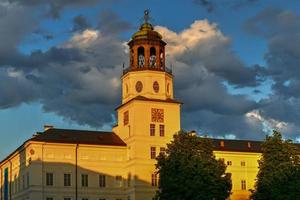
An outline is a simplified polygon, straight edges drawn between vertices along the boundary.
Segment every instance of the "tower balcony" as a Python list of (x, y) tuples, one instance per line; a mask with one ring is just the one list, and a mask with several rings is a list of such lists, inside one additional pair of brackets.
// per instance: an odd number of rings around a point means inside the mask
[(172, 68), (165, 67), (159, 68), (146, 68), (142, 67), (144, 68), (140, 68), (126, 67), (128, 68), (123, 68), (123, 75), (127, 74), (129, 72), (136, 71), (134, 72), (139, 71), (143, 71), (147, 70), (154, 71), (158, 71), (165, 72), (171, 75), (172, 75)]

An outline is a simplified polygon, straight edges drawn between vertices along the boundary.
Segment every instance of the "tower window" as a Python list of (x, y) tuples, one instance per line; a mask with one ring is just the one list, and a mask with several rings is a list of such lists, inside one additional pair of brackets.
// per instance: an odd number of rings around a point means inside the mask
[(232, 165), (232, 161), (227, 161), (227, 165), (230, 166)]
[(160, 130), (160, 136), (163, 137), (165, 136), (165, 126), (161, 124), (160, 126), (159, 124)]
[(155, 159), (156, 157), (156, 147), (150, 147), (150, 157), (151, 159)]
[(156, 51), (155, 47), (151, 47), (150, 50), (150, 58), (149, 63), (150, 67), (154, 68), (155, 66), (156, 68)]
[(124, 115), (123, 118), (124, 116), (123, 120), (124, 126), (128, 124), (129, 122), (129, 113), (127, 110), (125, 113), (124, 111)]
[(150, 124), (150, 136), (155, 136), (155, 124)]
[(145, 47), (139, 47), (138, 50), (138, 67), (144, 67), (145, 63), (144, 48)]
[(246, 165), (245, 161), (241, 161), (241, 166), (245, 166)]

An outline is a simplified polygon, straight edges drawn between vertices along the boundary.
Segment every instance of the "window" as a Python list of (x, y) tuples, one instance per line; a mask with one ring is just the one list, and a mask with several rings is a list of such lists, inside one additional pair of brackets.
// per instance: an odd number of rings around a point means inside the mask
[(64, 174), (64, 186), (71, 186), (71, 174)]
[(88, 187), (88, 175), (87, 174), (83, 174), (82, 173), (81, 178), (82, 187)]
[(64, 200), (71, 200), (71, 198), (69, 197), (65, 197)]
[(124, 126), (128, 124), (129, 122), (129, 112), (127, 111), (125, 112), (124, 113), (124, 117), (123, 122)]
[(46, 173), (46, 185), (49, 186), (53, 186), (53, 182), (54, 176), (53, 178), (53, 173)]
[(88, 200), (88, 198), (82, 198), (82, 200)]
[(150, 147), (150, 157), (151, 159), (155, 159), (156, 157), (156, 147)]
[(165, 126), (163, 125), (159, 125), (160, 129), (160, 136), (163, 137), (165, 136)]
[(117, 188), (118, 187), (122, 187), (122, 176), (117, 176), (115, 177), (116, 183)]
[(246, 165), (245, 161), (241, 161), (241, 166), (245, 166)]
[(101, 198), (98, 200), (107, 200), (105, 198)]
[(241, 188), (242, 190), (246, 190), (246, 180), (242, 180), (241, 183)]
[(99, 187), (106, 187), (106, 176), (104, 175), (99, 175)]
[(157, 174), (155, 173), (151, 175), (151, 185), (153, 186), (157, 186), (158, 184)]
[(53, 200), (55, 198), (51, 197), (46, 197), (46, 200)]
[(162, 147), (160, 147), (160, 154), (165, 154), (166, 152), (166, 148)]
[(150, 136), (155, 136), (155, 124), (150, 124)]
[(230, 166), (232, 165), (232, 161), (227, 161), (227, 165)]

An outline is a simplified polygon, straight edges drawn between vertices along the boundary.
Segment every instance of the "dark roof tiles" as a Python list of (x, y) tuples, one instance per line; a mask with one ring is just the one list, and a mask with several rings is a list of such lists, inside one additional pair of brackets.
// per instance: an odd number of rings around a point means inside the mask
[(101, 145), (122, 146), (126, 146), (126, 145), (115, 133), (111, 132), (95, 131), (79, 130), (59, 129), (51, 128), (42, 133), (39, 133), (29, 140), (32, 141), (37, 141), (55, 143), (63, 143), (80, 144)]

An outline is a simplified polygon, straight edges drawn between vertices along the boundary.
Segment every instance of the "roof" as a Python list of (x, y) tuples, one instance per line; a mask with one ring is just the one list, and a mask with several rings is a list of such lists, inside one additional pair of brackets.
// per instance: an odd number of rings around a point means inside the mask
[(126, 145), (115, 133), (111, 132), (95, 131), (81, 130), (61, 129), (51, 128), (42, 133), (37, 134), (32, 138), (29, 140), (32, 141), (44, 142), (55, 143), (63, 143), (80, 144), (101, 145), (122, 146), (126, 146)]
[(77, 144), (102, 145), (115, 146), (126, 146), (126, 143), (121, 140), (114, 132), (95, 131), (83, 130), (60, 129), (53, 128), (51, 128), (43, 132), (35, 134), (33, 137), (27, 140), (20, 146), (14, 151), (2, 160), (0, 161), (0, 165), (6, 160), (16, 153), (17, 152), (22, 150), (27, 142), (33, 141), (42, 142), (56, 143)]
[(179, 104), (183, 104), (183, 103), (173, 99), (169, 98), (164, 100), (165, 99), (158, 99), (148, 98), (140, 95), (138, 96), (137, 96), (131, 99), (125, 103), (117, 107), (115, 110), (117, 110), (127, 104), (135, 100), (141, 101), (145, 101), (160, 102), (172, 103)]
[(261, 152), (261, 146), (262, 142), (260, 141), (241, 140), (237, 140), (219, 139), (212, 139), (214, 146), (214, 150), (217, 151), (227, 151), (246, 152), (257, 152), (257, 153)]
[(145, 23), (141, 25), (139, 31), (137, 31), (137, 32), (133, 34), (132, 38), (133, 40), (138, 39), (148, 39), (161, 40), (162, 38), (161, 34), (160, 34), (156, 31), (154, 30), (153, 26), (149, 23)]

